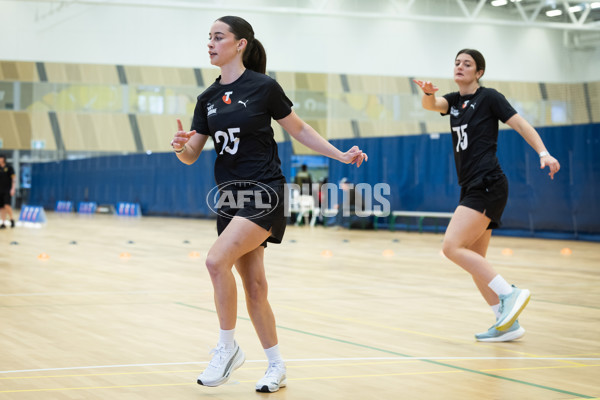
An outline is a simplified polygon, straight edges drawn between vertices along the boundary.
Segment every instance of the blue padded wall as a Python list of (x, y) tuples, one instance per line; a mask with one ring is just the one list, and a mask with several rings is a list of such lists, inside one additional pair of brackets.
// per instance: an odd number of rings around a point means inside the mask
[[(497, 156), (509, 180), (509, 199), (503, 218), (503, 228), (496, 233), (505, 234), (600, 240), (600, 151), (600, 124), (583, 125), (542, 128), (538, 129), (548, 149), (561, 163), (561, 170), (552, 181), (547, 175), (547, 169), (540, 170), (538, 156), (514, 130), (500, 131)], [(213, 168), (215, 157), (214, 151), (204, 152), (194, 165), (187, 166), (179, 162), (173, 154), (167, 153), (114, 156), (33, 165), (30, 203), (52, 209), (58, 200), (94, 201), (100, 204), (123, 202), (139, 202), (145, 215), (196, 216), (212, 216), (204, 198), (214, 185)], [(333, 144), (344, 150), (356, 144), (369, 154), (369, 161), (359, 169), (331, 160), (329, 167), (329, 183), (338, 183), (343, 176), (353, 183), (388, 183), (391, 188), (391, 210), (453, 211), (458, 203), (460, 189), (457, 184), (450, 134), (441, 134), (436, 138), (426, 135), (374, 138), (357, 138), (333, 140)], [(278, 145), (284, 175), (290, 180), (292, 148), (290, 141)]]
[[(600, 233), (600, 157), (600, 124), (571, 126), (540, 128), (539, 132), (548, 150), (561, 162), (561, 170), (552, 181), (547, 175), (548, 169), (540, 170), (539, 158), (533, 149), (513, 130), (500, 131), (498, 144), (498, 158), (509, 180), (509, 199), (503, 218), (503, 228), (497, 232), (524, 235), (598, 240)], [(330, 162), (330, 182), (337, 183), (344, 176), (352, 183), (365, 182), (371, 183), (386, 182), (391, 186), (391, 210), (453, 211), (457, 206), (460, 193), (457, 181), (452, 151), (451, 134), (442, 134), (436, 139), (428, 135), (382, 138), (370, 138), (333, 140), (333, 144), (344, 150), (356, 144), (369, 154), (369, 161), (360, 168), (339, 163), (334, 161)]]

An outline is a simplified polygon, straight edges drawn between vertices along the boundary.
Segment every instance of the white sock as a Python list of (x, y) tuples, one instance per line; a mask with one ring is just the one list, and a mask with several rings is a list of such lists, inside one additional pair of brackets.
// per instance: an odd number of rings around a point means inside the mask
[(264, 349), (264, 351), (268, 359), (269, 363), (270, 364), (283, 362), (283, 361), (278, 344), (268, 349)]
[(494, 313), (497, 321), (500, 316), (501, 315), (499, 311), (500, 304), (499, 303), (495, 305), (491, 305), (490, 307)]
[(234, 347), (234, 337), (235, 329), (227, 330), (220, 329), (219, 336), (219, 344), (223, 345), (226, 349), (229, 349)]
[(502, 277), (498, 273), (488, 284), (488, 286), (498, 295), (506, 295), (510, 294), (513, 290), (513, 289)]

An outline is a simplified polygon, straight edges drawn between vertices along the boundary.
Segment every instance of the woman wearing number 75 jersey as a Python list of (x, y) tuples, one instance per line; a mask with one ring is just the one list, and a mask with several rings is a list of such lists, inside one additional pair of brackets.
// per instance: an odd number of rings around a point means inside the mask
[(443, 243), (443, 251), (446, 257), (470, 273), (478, 289), (495, 314), (496, 322), (487, 331), (474, 335), (478, 341), (500, 342), (514, 340), (522, 337), (525, 331), (519, 324), (517, 318), (529, 301), (530, 292), (507, 283), (501, 275), (497, 274), (485, 257), (493, 229), (499, 227), (501, 217), (508, 198), (508, 183), (496, 156), (499, 120), (516, 130), (539, 155), (541, 168), (549, 167), (551, 180), (560, 167), (558, 161), (549, 154), (536, 130), (514, 110), (503, 95), (496, 90), (480, 86), (479, 81), (485, 71), (485, 59), (478, 50), (464, 49), (458, 52), (454, 66), (454, 80), (458, 86), (458, 91), (439, 97), (435, 94), (438, 88), (428, 81), (414, 80), (424, 93), (421, 103), (425, 109), (439, 112), (443, 115), (450, 115), (450, 120), (456, 168), (461, 189), (460, 201), (446, 231)]
[(211, 64), (220, 67), (221, 76), (198, 97), (190, 131), (185, 131), (178, 120), (179, 128), (171, 143), (179, 160), (189, 165), (197, 160), (209, 137), (213, 138), (217, 155), (214, 174), (221, 199), (216, 208), (218, 237), (208, 252), (206, 264), (214, 289), (214, 299), (220, 327), (219, 339), (208, 367), (198, 376), (197, 383), (206, 386), (220, 386), (228, 380), (232, 372), (243, 364), (245, 356), (234, 337), (237, 313), (236, 284), (232, 269), (234, 265), (242, 280), (249, 314), (269, 362), (265, 376), (256, 383), (255, 390), (262, 392), (273, 392), (286, 385), (286, 369), (279, 350), (274, 314), (267, 299), (267, 284), (264, 265), (264, 252), (267, 242), (281, 243), (286, 224), (284, 201), (285, 182), (270, 119), (275, 119), (293, 138), (319, 153), (344, 163), (360, 166), (368, 157), (356, 145), (346, 152), (338, 150), (295, 114), (292, 104), (276, 81), (266, 75), (266, 55), (263, 46), (255, 37), (251, 25), (240, 17), (226, 16), (214, 21), (209, 33), (208, 50)]

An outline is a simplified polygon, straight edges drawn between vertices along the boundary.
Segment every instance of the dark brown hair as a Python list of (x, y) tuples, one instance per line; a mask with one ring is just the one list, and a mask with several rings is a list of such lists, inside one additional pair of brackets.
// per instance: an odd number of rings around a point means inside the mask
[(247, 40), (247, 45), (243, 55), (243, 63), (245, 67), (254, 71), (265, 74), (266, 72), (266, 52), (259, 40), (254, 37), (254, 32), (252, 26), (247, 21), (240, 17), (234, 16), (225, 16), (216, 20), (222, 22), (228, 25), (230, 30), (235, 36), (236, 40), (245, 39)]

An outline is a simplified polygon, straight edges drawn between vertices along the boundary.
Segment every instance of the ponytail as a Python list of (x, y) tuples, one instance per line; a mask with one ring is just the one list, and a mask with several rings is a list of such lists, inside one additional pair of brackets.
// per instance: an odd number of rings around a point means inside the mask
[(243, 56), (243, 63), (246, 68), (260, 73), (265, 74), (266, 72), (266, 52), (261, 42), (257, 39), (253, 39), (247, 46)]

